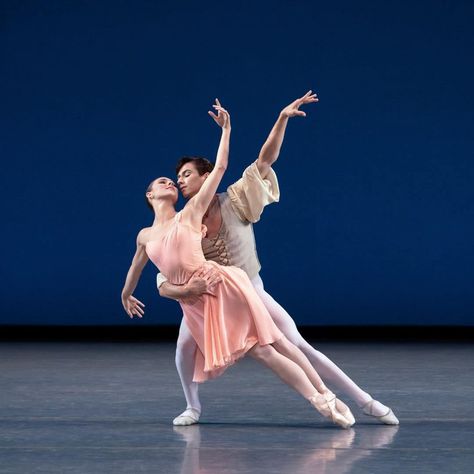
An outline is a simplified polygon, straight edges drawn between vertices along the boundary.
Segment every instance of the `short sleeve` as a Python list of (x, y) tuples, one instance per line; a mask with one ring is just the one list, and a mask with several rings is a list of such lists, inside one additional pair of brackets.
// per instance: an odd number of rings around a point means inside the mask
[(157, 280), (156, 278), (157, 284), (157, 288), (159, 289), (164, 282), (168, 281), (166, 277), (162, 274), (160, 273), (158, 274), (157, 275)]
[(228, 187), (227, 192), (231, 201), (231, 204), (234, 211), (242, 221), (246, 221), (254, 223), (259, 220), (265, 206), (271, 203), (279, 201), (280, 194), (278, 182), (276, 174), (271, 167), (265, 179), (262, 178), (255, 162), (244, 170), (242, 177), (235, 183)]

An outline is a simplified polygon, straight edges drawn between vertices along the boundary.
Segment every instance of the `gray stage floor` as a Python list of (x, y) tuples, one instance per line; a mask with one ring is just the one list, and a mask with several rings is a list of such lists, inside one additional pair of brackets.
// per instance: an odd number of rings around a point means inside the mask
[(185, 407), (174, 365), (174, 345), (159, 343), (2, 343), (0, 347), (1, 400), (0, 407), (0, 473), (203, 473), (210, 474), (257, 473), (474, 473), (474, 352), (471, 344), (415, 344), (333, 343), (315, 344), (377, 398), (393, 407), (401, 422), (399, 428), (382, 426), (360, 413), (351, 402), (358, 424), (346, 432), (326, 422), (303, 400), (252, 360), (243, 360), (219, 379), (200, 386), (204, 410), (200, 426), (173, 428), (170, 421)]

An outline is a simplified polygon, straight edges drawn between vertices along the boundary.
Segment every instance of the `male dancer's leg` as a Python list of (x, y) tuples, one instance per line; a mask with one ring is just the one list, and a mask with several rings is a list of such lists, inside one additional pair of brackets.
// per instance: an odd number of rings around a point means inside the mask
[(199, 398), (198, 387), (198, 383), (193, 382), (195, 359), (197, 345), (189, 330), (184, 318), (183, 318), (180, 327), (176, 350), (175, 361), (177, 369), (183, 389), (187, 405), (186, 410), (173, 420), (173, 425), (190, 425), (198, 422), (201, 411), (201, 404)]
[(371, 408), (371, 414), (377, 417), (386, 415), (390, 409), (381, 403), (372, 399), (371, 395), (364, 391), (335, 364), (326, 356), (312, 347), (300, 334), (291, 316), (286, 312), (284, 308), (275, 301), (272, 296), (265, 291), (263, 282), (258, 274), (252, 280), (253, 286), (278, 327), (293, 344), (300, 348), (323, 379), (334, 385), (338, 389), (357, 403), (358, 407), (363, 407), (372, 401)]

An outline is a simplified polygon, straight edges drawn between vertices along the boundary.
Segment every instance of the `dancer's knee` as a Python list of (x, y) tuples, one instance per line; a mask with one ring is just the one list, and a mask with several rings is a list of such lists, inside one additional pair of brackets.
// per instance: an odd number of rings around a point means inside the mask
[(182, 337), (180, 336), (177, 341), (176, 352), (176, 359), (177, 361), (183, 358), (193, 357), (196, 349), (196, 343), (192, 337), (184, 336)]
[(289, 340), (286, 336), (283, 336), (283, 337), (274, 343), (273, 342), (273, 346), (278, 352), (285, 353), (286, 353), (294, 349), (295, 345), (294, 343)]
[(323, 354), (315, 349), (312, 345), (305, 340), (297, 330), (296, 333), (292, 334), (288, 339), (291, 343), (304, 353), (307, 357), (311, 357), (313, 359), (320, 361), (327, 359), (327, 357)]
[(274, 348), (270, 345), (264, 345), (262, 346), (257, 344), (249, 351), (249, 355), (251, 356), (258, 361), (263, 363), (267, 363), (274, 355)]

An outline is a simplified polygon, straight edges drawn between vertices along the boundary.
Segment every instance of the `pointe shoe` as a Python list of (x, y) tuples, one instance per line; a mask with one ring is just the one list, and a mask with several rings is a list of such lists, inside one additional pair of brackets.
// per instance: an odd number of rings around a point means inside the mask
[(338, 411), (343, 415), (350, 424), (350, 426), (353, 426), (355, 424), (356, 420), (352, 413), (350, 409), (347, 405), (343, 404), (344, 405), (343, 409), (339, 409)]
[(362, 407), (363, 412), (367, 415), (374, 417), (384, 424), (391, 425), (399, 425), (399, 421), (390, 408), (389, 408), (387, 413), (383, 415), (375, 415), (373, 412), (373, 408), (374, 398)]
[(336, 409), (336, 396), (332, 392), (328, 390), (323, 394), (317, 393), (308, 399), (313, 406), (325, 417), (330, 419), (336, 424), (346, 429), (351, 427), (351, 423)]
[(187, 408), (186, 410), (173, 420), (173, 426), (187, 426), (199, 423), (200, 411), (194, 408)]

